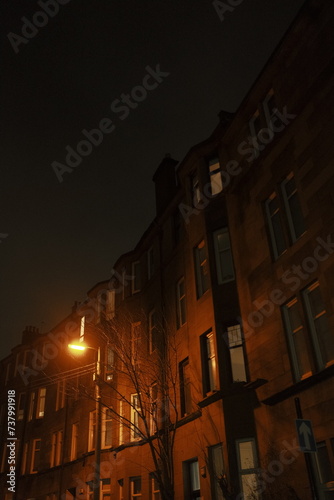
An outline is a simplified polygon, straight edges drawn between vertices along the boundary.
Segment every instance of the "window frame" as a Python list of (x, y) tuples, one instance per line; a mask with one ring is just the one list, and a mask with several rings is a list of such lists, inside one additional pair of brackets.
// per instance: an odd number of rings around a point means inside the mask
[[(253, 498), (260, 498), (260, 494), (258, 492), (258, 484), (257, 480), (258, 476), (258, 457), (255, 438), (249, 437), (250, 438), (237, 439), (236, 441), (238, 470), (240, 490), (241, 494), (245, 495), (243, 483), (243, 476), (254, 476), (256, 483), (256, 490), (251, 492), (256, 496)], [(252, 453), (253, 467), (244, 468), (242, 467), (240, 445), (243, 443), (251, 443)]]
[[(133, 500), (139, 499), (142, 498), (142, 481), (141, 476), (134, 476), (129, 478), (130, 488), (129, 487), (130, 493), (130, 499)], [(134, 485), (136, 481), (139, 481), (140, 487), (140, 491), (139, 493), (135, 493), (134, 490)]]
[(187, 374), (189, 375), (190, 367), (189, 361), (189, 357), (187, 357), (179, 363), (180, 392), (181, 417), (184, 417), (192, 413), (192, 406), (191, 385), (191, 379)]
[[(235, 273), (234, 264), (229, 231), (228, 227), (224, 227), (217, 230), (213, 232), (214, 248), (216, 265), (217, 275), (218, 284), (223, 284), (228, 283), (235, 280)], [(228, 245), (221, 250), (219, 247), (219, 243), (218, 239), (219, 235), (227, 235)], [(226, 273), (223, 268), (222, 261), (224, 262), (225, 258), (223, 259), (221, 257), (227, 253), (228, 257), (225, 262), (229, 261), (228, 267), (231, 274)]]
[(72, 423), (71, 430), (71, 440), (70, 457), (70, 461), (75, 461), (78, 457), (78, 446), (79, 426), (79, 422), (74, 422), (76, 423)]
[(89, 411), (88, 440), (88, 453), (89, 451), (93, 451), (95, 450), (96, 432), (96, 419), (97, 421), (96, 409)]
[[(218, 156), (217, 156), (210, 158), (208, 161), (208, 171), (210, 183), (211, 197), (215, 197), (223, 191), (224, 187), (223, 182), (222, 171), (222, 167)], [(219, 181), (215, 183), (215, 179), (218, 177)], [(213, 167), (217, 166), (218, 164), (218, 168), (212, 169)]]
[[(110, 448), (112, 445), (112, 434), (113, 428), (112, 410), (113, 409), (104, 407), (102, 410), (101, 429), (101, 448), (104, 449)], [(107, 436), (110, 436), (111, 441), (109, 445), (107, 442)]]
[[(207, 253), (207, 247), (205, 239), (203, 238), (194, 249), (194, 257), (195, 271), (196, 285), (197, 299), (200, 299), (209, 289), (210, 280), (209, 279), (209, 265)], [(203, 255), (201, 257), (201, 251), (203, 251)]]
[(201, 347), (202, 367), (202, 381), (203, 393), (204, 397), (216, 391), (218, 387), (218, 376), (217, 351), (215, 343), (215, 337), (211, 328), (210, 330), (205, 333), (201, 335), (200, 340)]
[[(40, 464), (40, 460), (41, 446), (42, 440), (41, 438), (37, 438), (32, 440), (31, 460), (30, 469), (30, 473), (37, 473), (39, 469)], [(37, 449), (37, 444), (39, 441), (39, 446)], [(36, 453), (38, 453), (37, 457)]]
[(40, 387), (38, 390), (37, 396), (36, 415), (36, 419), (39, 419), (44, 418), (45, 414), (46, 399), (46, 395), (47, 391), (46, 392), (46, 387)]
[(130, 440), (133, 441), (137, 441), (142, 439), (140, 431), (140, 412), (139, 395), (138, 393), (134, 393), (130, 395)]
[[(182, 326), (186, 324), (187, 320), (187, 304), (186, 297), (185, 280), (183, 275), (178, 281), (176, 285), (176, 297), (177, 307), (176, 305), (177, 311), (177, 329), (181, 328)], [(181, 292), (181, 284), (183, 287), (183, 295)]]
[[(26, 392), (20, 392), (18, 397), (17, 414), (17, 420), (20, 421), (24, 419), (25, 408), (26, 404), (26, 396), (27, 396)], [(22, 403), (23, 400), (23, 405)]]

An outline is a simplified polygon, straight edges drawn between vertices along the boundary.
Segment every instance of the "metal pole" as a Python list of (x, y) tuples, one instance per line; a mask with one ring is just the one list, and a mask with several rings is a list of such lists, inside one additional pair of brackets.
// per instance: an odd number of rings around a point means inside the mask
[(100, 383), (101, 368), (100, 349), (100, 345), (97, 350), (97, 355), (95, 375), (95, 388), (96, 410), (96, 415), (95, 456), (95, 475), (94, 494), (93, 496), (94, 500), (100, 500), (100, 473), (101, 451), (101, 406)]
[[(312, 498), (312, 500), (319, 500), (319, 499), (316, 488), (316, 482), (314, 476), (312, 464), (310, 455), (306, 452), (304, 454), (307, 471), (309, 481), (311, 490)], [(294, 398), (296, 410), (297, 418), (299, 419), (303, 419), (302, 410), (301, 411), (300, 401), (298, 397)]]

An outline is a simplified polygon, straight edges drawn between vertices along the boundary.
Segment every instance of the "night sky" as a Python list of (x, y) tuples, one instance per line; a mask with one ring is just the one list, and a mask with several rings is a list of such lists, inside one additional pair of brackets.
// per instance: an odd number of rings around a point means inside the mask
[[(24, 325), (34, 325), (46, 332), (68, 314), (75, 300), (81, 300), (94, 284), (109, 277), (114, 263), (121, 254), (132, 249), (155, 215), (154, 186), (151, 179), (158, 165), (167, 152), (180, 161), (191, 147), (209, 136), (217, 124), (219, 110), (235, 111), (304, 2), (300, 0), (245, 0), (225, 11), (222, 21), (210, 0), (171, 0), (167, 2), (148, 0), (62, 0), (57, 9), (51, 5), (55, 0), (7, 0), (1, 4), (1, 114), (0, 237), (0, 357), (7, 355), (12, 347), (19, 343)], [(82, 146), (86, 155), (72, 171), (56, 175), (52, 165), (54, 161), (65, 165), (66, 146), (75, 149), (80, 141), (87, 140), (82, 131), (97, 128), (102, 121), (108, 131), (90, 153)], [(121, 112), (119, 100), (142, 83), (148, 72), (160, 70), (163, 74), (156, 86), (153, 77), (145, 80), (151, 88), (145, 96), (139, 88), (134, 91), (140, 102), (132, 100)], [(43, 3), (51, 14), (37, 15)], [(221, 10), (230, 3), (220, 2)], [(37, 29), (28, 23), (35, 20)]]

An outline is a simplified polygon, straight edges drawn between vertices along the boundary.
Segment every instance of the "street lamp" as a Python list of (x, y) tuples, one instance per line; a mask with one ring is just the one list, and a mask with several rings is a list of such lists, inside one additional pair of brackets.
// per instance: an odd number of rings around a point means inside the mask
[(84, 345), (82, 343), (78, 344), (68, 344), (68, 347), (75, 350), (83, 351), (88, 348), (97, 352), (94, 377), (95, 385), (96, 414), (96, 421), (95, 444), (95, 465), (96, 469), (94, 491), (93, 500), (100, 500), (100, 474), (101, 452), (101, 399), (100, 388), (101, 362), (101, 358), (100, 345), (97, 348)]

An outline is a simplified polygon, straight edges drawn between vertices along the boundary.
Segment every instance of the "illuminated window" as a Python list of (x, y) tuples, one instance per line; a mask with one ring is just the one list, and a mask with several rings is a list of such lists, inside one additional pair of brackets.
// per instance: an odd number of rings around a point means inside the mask
[(238, 464), (241, 492), (245, 495), (241, 498), (249, 498), (256, 499), (260, 498), (260, 494), (258, 493), (259, 487), (257, 482), (258, 470), (257, 455), (256, 453), (255, 440), (253, 439), (237, 440), (236, 442), (237, 448)]
[(42, 418), (44, 417), (45, 409), (46, 391), (46, 388), (40, 388), (38, 391), (37, 405), (36, 418)]
[(178, 282), (176, 286), (177, 306), (177, 328), (179, 328), (186, 323), (186, 303), (185, 286), (185, 282), (183, 276)]
[(141, 287), (141, 268), (140, 263), (141, 262), (137, 261), (132, 263), (132, 293), (136, 293), (140, 291)]
[(213, 159), (209, 160), (209, 174), (210, 178), (211, 192), (212, 196), (214, 196), (220, 193), (223, 189), (222, 175), (222, 171), (218, 157)]
[(202, 367), (203, 387), (204, 396), (216, 389), (216, 379), (217, 373), (216, 357), (214, 339), (213, 333), (210, 332), (201, 336)]
[(34, 414), (35, 396), (35, 392), (32, 392), (30, 395), (29, 408), (28, 417), (28, 421), (31, 421), (33, 418)]
[(41, 443), (41, 439), (34, 439), (32, 445), (32, 453), (31, 462), (30, 473), (33, 473), (38, 472), (40, 465), (40, 461)]
[(232, 378), (233, 382), (247, 381), (246, 371), (245, 364), (244, 349), (243, 345), (244, 343), (240, 324), (236, 324), (227, 328), (227, 333), (228, 343), (230, 355), (232, 374)]
[(19, 396), (18, 403), (18, 407), (17, 420), (23, 420), (24, 416), (25, 405), (26, 397), (26, 393), (20, 393)]
[(106, 478), (101, 480), (101, 500), (109, 500), (111, 497), (111, 482), (110, 478)]
[(231, 281), (235, 279), (234, 269), (230, 241), (229, 232), (227, 228), (224, 228), (214, 232), (213, 236), (214, 240), (215, 253), (218, 283), (221, 284)]
[(108, 408), (103, 408), (102, 413), (102, 444), (102, 448), (106, 448), (111, 447), (112, 443), (112, 410)]
[(80, 342), (82, 342), (84, 341), (85, 327), (85, 316), (82, 316), (80, 322)]
[(180, 387), (181, 416), (182, 417), (191, 413), (192, 411), (191, 387), (190, 380), (190, 375), (189, 358), (182, 360), (179, 365)]
[(161, 500), (160, 490), (158, 482), (154, 474), (152, 472), (150, 475), (150, 500)]
[(71, 461), (75, 460), (77, 457), (78, 434), (79, 430), (79, 423), (75, 423), (73, 424), (72, 425), (71, 442), (71, 446), (70, 459)]
[(96, 412), (95, 410), (89, 412), (89, 423), (88, 442), (88, 451), (91, 451), (95, 449), (95, 445), (96, 425)]
[(223, 494), (223, 493), (218, 481), (223, 476), (225, 471), (223, 457), (223, 449), (222, 444), (217, 444), (209, 447), (208, 450), (210, 468), (211, 484), (212, 500), (225, 500)]
[(107, 345), (105, 352), (106, 358), (105, 376), (105, 380), (109, 381), (113, 380), (114, 371), (115, 367), (114, 365), (115, 361), (115, 356), (114, 351), (111, 346)]
[(140, 407), (139, 398), (138, 394), (131, 394), (131, 407), (130, 411), (131, 431), (131, 440), (137, 440), (141, 438), (140, 425)]
[(53, 432), (52, 436), (51, 449), (50, 463), (50, 467), (53, 467), (61, 464), (62, 456), (63, 433), (63, 432), (64, 431), (59, 431)]
[(209, 286), (209, 274), (207, 258), (205, 242), (204, 239), (194, 250), (195, 264), (195, 268), (197, 291), (197, 298), (199, 298), (208, 290)]
[(66, 383), (65, 379), (63, 379), (57, 382), (56, 402), (56, 408), (55, 406), (56, 411), (64, 407), (65, 403), (65, 399)]
[(188, 499), (197, 500), (201, 499), (200, 484), (200, 480), (198, 460), (194, 459), (195, 460), (187, 461), (183, 462), (184, 489), (184, 498)]
[(142, 498), (141, 479), (141, 477), (132, 477), (134, 478), (130, 478), (130, 498), (131, 500), (135, 500), (139, 498)]
[(200, 190), (199, 179), (197, 173), (193, 173), (190, 177), (191, 191), (191, 198), (192, 206), (196, 208), (199, 204), (201, 200), (201, 194)]

